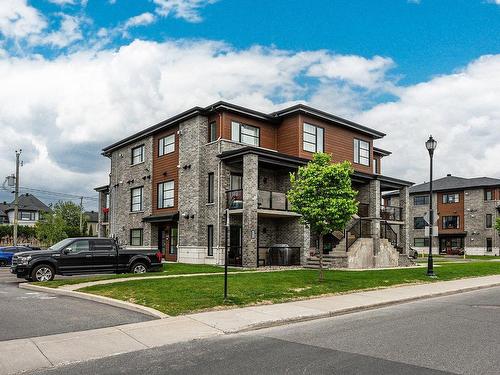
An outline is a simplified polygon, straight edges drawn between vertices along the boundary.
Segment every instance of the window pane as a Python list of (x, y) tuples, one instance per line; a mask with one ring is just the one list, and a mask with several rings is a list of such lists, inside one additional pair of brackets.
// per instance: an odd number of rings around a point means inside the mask
[(247, 125), (242, 125), (241, 133), (243, 134), (250, 135), (257, 137), (259, 136), (259, 129), (256, 127), (251, 126)]
[(359, 163), (359, 140), (355, 139), (354, 140), (354, 161), (355, 163)]
[(316, 151), (319, 152), (323, 152), (324, 136), (324, 132), (323, 128), (317, 128), (317, 134)]
[(257, 146), (259, 145), (258, 141), (259, 142), (258, 138), (252, 137), (254, 136), (250, 136), (243, 134), (241, 134), (241, 143), (249, 144), (250, 145)]
[(217, 136), (216, 133), (217, 128), (216, 127), (216, 122), (212, 122), (210, 123), (209, 124), (209, 128), (208, 130), (209, 134), (208, 141), (211, 142), (215, 141)]
[(315, 134), (315, 129), (316, 127), (312, 125), (305, 123), (304, 124), (304, 130), (305, 134), (306, 132), (311, 134)]
[(314, 152), (316, 151), (315, 145), (313, 143), (309, 143), (305, 142), (303, 144), (303, 148), (305, 151)]
[(231, 129), (231, 140), (238, 142), (240, 142), (240, 124), (236, 122), (232, 122)]
[(207, 243), (208, 251), (208, 256), (213, 256), (213, 234), (213, 225), (208, 225), (207, 230), (207, 235), (208, 245)]
[(305, 143), (306, 142), (315, 144), (316, 142), (316, 136), (314, 134), (304, 133), (303, 138)]
[(89, 246), (89, 241), (87, 240), (80, 240), (73, 243), (72, 246), (73, 247), (75, 252), (85, 251), (89, 251), (90, 247)]

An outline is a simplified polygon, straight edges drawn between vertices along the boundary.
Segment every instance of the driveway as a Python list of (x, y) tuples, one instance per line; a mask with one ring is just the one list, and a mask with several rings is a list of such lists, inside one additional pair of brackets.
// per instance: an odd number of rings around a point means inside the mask
[(99, 328), (151, 320), (151, 317), (138, 313), (90, 301), (69, 297), (31, 291), (18, 288), (18, 284), (25, 281), (11, 275), (8, 268), (0, 268), (0, 341), (40, 336)]

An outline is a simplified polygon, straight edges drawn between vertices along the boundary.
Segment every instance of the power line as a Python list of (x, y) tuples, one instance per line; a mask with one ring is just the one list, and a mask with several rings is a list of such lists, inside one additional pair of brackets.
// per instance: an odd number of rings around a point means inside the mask
[[(25, 192), (33, 192), (47, 197), (60, 198), (64, 198), (70, 200), (80, 199), (94, 201), (98, 201), (98, 198), (94, 197), (78, 195), (66, 193), (56, 192), (47, 190), (39, 189), (24, 187), (20, 187), (20, 191), (21, 190)], [(5, 188), (0, 187), (0, 190), (7, 191), (11, 191), (11, 189)]]

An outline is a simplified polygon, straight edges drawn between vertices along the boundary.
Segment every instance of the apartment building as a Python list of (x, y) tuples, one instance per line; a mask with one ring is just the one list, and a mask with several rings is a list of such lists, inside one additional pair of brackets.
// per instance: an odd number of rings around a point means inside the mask
[[(95, 189), (99, 192), (99, 233), (116, 237), (124, 246), (160, 249), (166, 260), (193, 263), (224, 264), (226, 209), (229, 214), (228, 244), (230, 265), (254, 267), (277, 263), (271, 249), (275, 245), (287, 245), (292, 256), (291, 264), (305, 264), (316, 249), (317, 239), (300, 221), (300, 216), (289, 209), (286, 193), (290, 187), (289, 174), (309, 162), (314, 152), (328, 152), (335, 162), (350, 160), (355, 171), (352, 177), (353, 185), (358, 192), (359, 210), (346, 230), (325, 236), (323, 252), (332, 257), (339, 256), (345, 266), (377, 266), (398, 263), (395, 247), (405, 252), (409, 247), (407, 219), (410, 182), (382, 175), (383, 158), (389, 156), (390, 152), (374, 147), (374, 141), (385, 136), (381, 132), (304, 105), (298, 105), (273, 113), (265, 113), (223, 102), (219, 102), (205, 108), (195, 107), (119, 141), (103, 149), (103, 155), (111, 159), (110, 183)], [(400, 198), (398, 207), (381, 207), (381, 192), (397, 190)]]
[[(484, 177), (476, 178), (463, 178), (449, 175), (433, 182), (433, 207), (438, 216), (436, 223), (438, 234), (433, 240), (433, 248), (443, 254), (457, 254), (462, 250), (471, 255), (499, 255), (500, 239), (499, 235), (495, 228), (495, 223), (500, 211), (500, 179)], [(429, 239), (425, 235), (425, 229), (426, 223), (423, 217), (429, 209), (429, 182), (410, 187), (410, 205), (411, 219), (410, 244), (421, 253), (428, 253)], [(384, 203), (389, 204), (398, 204), (399, 197), (396, 193), (384, 195)]]

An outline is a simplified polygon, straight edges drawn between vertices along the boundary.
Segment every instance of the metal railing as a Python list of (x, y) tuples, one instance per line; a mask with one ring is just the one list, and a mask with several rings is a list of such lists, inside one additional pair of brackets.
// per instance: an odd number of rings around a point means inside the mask
[(275, 210), (284, 211), (289, 211), (288, 199), (286, 193), (278, 192), (263, 190), (258, 190), (258, 208), (263, 209)]
[(381, 206), (380, 215), (382, 220), (397, 221), (401, 221), (402, 219), (402, 209), (401, 207), (393, 206)]
[(346, 251), (360, 238), (371, 238), (372, 234), (371, 229), (371, 220), (366, 220), (360, 218), (355, 221), (346, 231), (346, 237), (347, 241), (346, 246)]
[(381, 223), (380, 232), (380, 237), (384, 239), (386, 239), (395, 247), (399, 246), (398, 245), (398, 238), (397, 234), (393, 229), (390, 224), (386, 223)]
[(242, 209), (243, 207), (243, 190), (241, 189), (234, 189), (236, 190), (232, 190), (226, 191), (226, 198), (227, 208), (231, 210), (232, 209)]
[(257, 247), (257, 262), (258, 266), (301, 266), (301, 247), (288, 247), (290, 253), (287, 255), (279, 251), (270, 252), (271, 247)]

